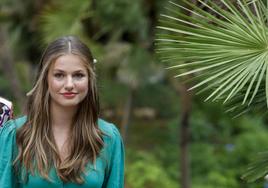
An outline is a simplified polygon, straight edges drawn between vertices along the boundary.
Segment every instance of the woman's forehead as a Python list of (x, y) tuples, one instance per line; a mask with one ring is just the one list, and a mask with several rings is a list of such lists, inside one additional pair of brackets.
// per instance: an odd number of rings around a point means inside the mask
[(82, 70), (87, 71), (86, 64), (78, 55), (71, 54), (67, 54), (59, 57), (53, 62), (50, 69), (55, 70), (59, 69), (60, 70)]

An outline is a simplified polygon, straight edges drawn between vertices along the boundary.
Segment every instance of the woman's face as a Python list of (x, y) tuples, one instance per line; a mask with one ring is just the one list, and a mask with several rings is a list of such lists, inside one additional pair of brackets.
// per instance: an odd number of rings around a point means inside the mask
[(67, 54), (59, 57), (56, 60), (50, 67), (48, 73), (48, 88), (51, 99), (51, 104), (55, 104), (64, 107), (77, 107), (80, 102), (85, 98), (88, 92), (89, 75), (83, 61), (79, 56), (71, 54)]

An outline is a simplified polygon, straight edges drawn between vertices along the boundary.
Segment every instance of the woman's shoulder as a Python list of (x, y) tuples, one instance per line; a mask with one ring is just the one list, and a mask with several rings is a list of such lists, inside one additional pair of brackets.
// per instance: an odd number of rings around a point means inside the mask
[(111, 140), (117, 139), (121, 137), (117, 127), (112, 123), (110, 123), (102, 119), (98, 119), (98, 125), (100, 129), (105, 135), (104, 137), (106, 137), (108, 139), (113, 139)]
[[(98, 122), (99, 129), (103, 132), (103, 136), (102, 137), (104, 141), (104, 150), (103, 148), (104, 155), (108, 156), (108, 159), (117, 158), (117, 160), (120, 160), (124, 154), (124, 150), (123, 141), (119, 131), (118, 132), (118, 128), (112, 123), (110, 123), (102, 119), (99, 119)], [(121, 162), (120, 165), (123, 165)]]
[(16, 119), (12, 119), (6, 122), (0, 129), (0, 136), (7, 135), (8, 135), (12, 132), (16, 132), (14, 131), (19, 128), (25, 123), (27, 118), (25, 117), (27, 116), (23, 116), (21, 117), (20, 117)]
[(101, 131), (102, 131), (107, 134), (112, 134), (116, 131), (118, 131), (118, 130), (115, 124), (108, 122), (100, 118), (98, 120), (98, 125)]
[[(15, 146), (16, 144), (16, 129), (22, 126), (26, 121), (26, 117), (21, 117), (16, 119), (7, 121), (0, 129), (0, 163), (0, 170), (2, 165), (9, 160), (11, 160), (12, 155), (13, 157), (13, 152), (15, 152), (17, 151)], [(1, 176), (0, 179), (1, 181)], [(5, 162), (3, 162), (4, 160)]]

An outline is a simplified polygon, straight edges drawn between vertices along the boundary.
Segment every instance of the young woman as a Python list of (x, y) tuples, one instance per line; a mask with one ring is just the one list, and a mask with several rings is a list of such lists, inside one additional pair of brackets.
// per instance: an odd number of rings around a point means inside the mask
[(99, 104), (96, 83), (96, 76), (94, 70), (94, 60), (88, 47), (77, 38), (73, 36), (69, 36), (60, 38), (49, 44), (41, 59), (40, 65), (35, 84), (32, 90), (27, 94), (28, 98), (26, 116), (13, 120), (8, 121), (0, 130), (0, 188), (11, 188), (15, 187), (24, 188), (58, 188), (62, 187), (69, 188), (122, 188), (124, 180), (124, 150), (120, 134), (115, 126), (103, 120), (99, 119)]

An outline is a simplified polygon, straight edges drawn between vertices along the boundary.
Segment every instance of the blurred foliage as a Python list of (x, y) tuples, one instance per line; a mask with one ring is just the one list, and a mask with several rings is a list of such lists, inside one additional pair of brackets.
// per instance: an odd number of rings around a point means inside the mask
[[(164, 83), (159, 83), (157, 84), (149, 84), (140, 88), (138, 93), (136, 97), (137, 101), (136, 101), (135, 105), (139, 107), (145, 107), (143, 106), (150, 107), (156, 110), (158, 112), (156, 112), (159, 118), (171, 118), (177, 115), (179, 110), (178, 97), (175, 91), (168, 85)], [(165, 96), (165, 100), (163, 100), (162, 96)], [(176, 101), (178, 102), (174, 104), (175, 100)]]
[(177, 182), (173, 179), (169, 177), (167, 173), (165, 173), (166, 170), (164, 166), (161, 165), (161, 161), (154, 156), (154, 155), (147, 152), (144, 152), (140, 151), (140, 152), (128, 150), (127, 153), (129, 155), (128, 159), (130, 159), (126, 165), (128, 166), (128, 170), (126, 176), (127, 184), (132, 187), (134, 188), (147, 187), (161, 187), (176, 188), (177, 186)]
[(41, 14), (39, 20), (40, 25), (39, 30), (41, 34), (41, 38), (45, 44), (49, 43), (56, 38), (65, 35), (76, 35), (82, 38), (85, 38), (84, 33), (83, 20), (90, 18), (92, 16), (92, 12), (90, 9), (91, 0), (86, 1), (82, 0), (72, 1), (72, 3), (67, 3), (63, 0), (59, 0), (57, 1), (52, 1), (52, 3), (47, 4)]
[(120, 107), (120, 103), (122, 106), (122, 99), (124, 99), (128, 91), (126, 86), (120, 83), (116, 82), (112, 80), (106, 79), (100, 79), (99, 86), (100, 101), (103, 102), (102, 105), (102, 106), (112, 108)]
[[(258, 188), (264, 186), (266, 180), (261, 180), (257, 182), (249, 184), (240, 179), (252, 158), (256, 157), (256, 153), (267, 150), (268, 146), (267, 135), (268, 137), (267, 128), (258, 116), (248, 117), (246, 116), (242, 118), (233, 120), (230, 119), (222, 121), (220, 118), (216, 123), (206, 119), (208, 116), (199, 109), (194, 111), (194, 116), (191, 120), (192, 130), (192, 134), (190, 150), (192, 185), (193, 188), (211, 188), (220, 187), (224, 188), (228, 187), (237, 188)], [(132, 126), (129, 146), (127, 152), (127, 167), (132, 166), (136, 161), (147, 163), (142, 167), (150, 169), (153, 166), (159, 166), (158, 168), (163, 169), (163, 176), (166, 176), (173, 181), (180, 181), (179, 162), (180, 156), (178, 134), (179, 134), (178, 121), (176, 118), (168, 122), (154, 121), (135, 121)], [(138, 170), (144, 179), (143, 182), (150, 181), (149, 175), (143, 173), (143, 169)], [(127, 182), (129, 182), (129, 177), (133, 172), (127, 169)], [(144, 156), (148, 155), (149, 160), (146, 162), (145, 157), (140, 157), (140, 152)], [(155, 185), (152, 187), (163, 187)], [(150, 158), (151, 154), (154, 157)], [(164, 180), (168, 182), (171, 180)], [(223, 112), (220, 114), (223, 116)]]
[(95, 4), (94, 21), (98, 23), (100, 29), (101, 27), (99, 35), (104, 34), (108, 34), (108, 32), (113, 32), (109, 34), (115, 34), (118, 38), (118, 35), (123, 34), (123, 32), (129, 32), (138, 35), (138, 38), (146, 40), (148, 33), (148, 19), (145, 15), (145, 11), (143, 5), (144, 2), (141, 0), (132, 1), (124, 0), (108, 0), (106, 1), (96, 1)]

